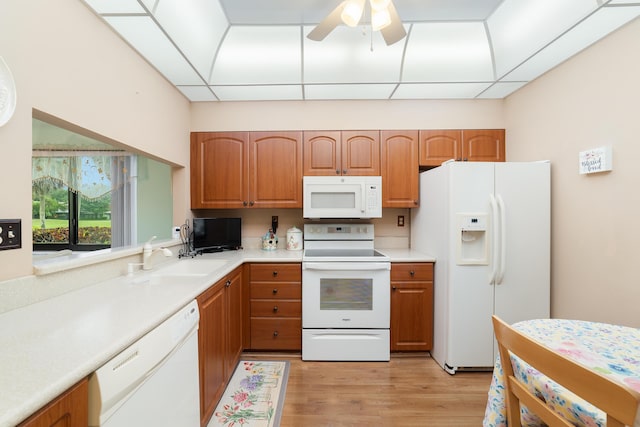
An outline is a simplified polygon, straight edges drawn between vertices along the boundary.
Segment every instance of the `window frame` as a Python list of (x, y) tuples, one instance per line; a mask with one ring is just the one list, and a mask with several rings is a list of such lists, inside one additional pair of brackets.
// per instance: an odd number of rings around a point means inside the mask
[(103, 249), (112, 248), (111, 244), (107, 245), (103, 244), (79, 244), (78, 242), (79, 202), (79, 194), (67, 188), (68, 198), (68, 217), (69, 239), (68, 243), (39, 243), (33, 242), (33, 252), (50, 251), (55, 251), (67, 249), (74, 251), (93, 251)]

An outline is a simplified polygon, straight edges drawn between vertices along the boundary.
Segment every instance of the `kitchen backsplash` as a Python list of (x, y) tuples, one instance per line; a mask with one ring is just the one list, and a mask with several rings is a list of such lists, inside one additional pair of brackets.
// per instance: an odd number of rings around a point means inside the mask
[[(278, 249), (286, 249), (286, 231), (293, 226), (303, 229), (304, 223), (313, 223), (315, 220), (304, 220), (302, 216), (302, 209), (242, 209), (232, 210), (226, 209), (224, 210), (204, 210), (194, 211), (194, 216), (201, 217), (242, 217), (242, 243), (244, 248), (261, 248), (261, 237), (270, 229), (272, 216), (278, 216), (278, 226), (276, 234), (279, 240)], [(394, 209), (383, 209), (383, 217), (369, 220), (323, 220), (323, 222), (371, 223), (375, 225), (375, 248), (396, 248), (400, 249), (409, 248), (410, 240), (410, 209), (392, 208)], [(404, 216), (404, 226), (398, 226), (398, 216)]]

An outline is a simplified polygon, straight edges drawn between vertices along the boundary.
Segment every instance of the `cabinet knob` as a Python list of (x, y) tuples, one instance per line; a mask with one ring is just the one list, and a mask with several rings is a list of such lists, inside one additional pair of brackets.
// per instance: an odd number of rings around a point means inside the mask
[(278, 293), (278, 289), (276, 288), (274, 288), (272, 292), (273, 294), (277, 294)]
[(396, 291), (397, 287), (396, 289), (396, 286), (392, 286), (392, 290), (395, 291)]
[(412, 278), (415, 274), (415, 271), (411, 270), (409, 273), (411, 277), (412, 275)]
[(417, 205), (419, 204), (417, 200), (415, 200), (413, 201), (414, 205), (418, 206)]
[(254, 201), (250, 201), (249, 204), (250, 206), (254, 206), (255, 201), (254, 203)]
[(335, 171), (338, 176), (340, 174), (340, 170), (339, 169), (335, 169), (337, 170)]
[(278, 335), (278, 331), (274, 331), (273, 334), (274, 337), (277, 337)]
[(343, 175), (347, 175), (347, 170), (345, 169), (341, 172), (343, 172)]
[(248, 202), (247, 201), (243, 201), (243, 206), (247, 206), (248, 204)]
[(230, 287), (232, 282), (230, 281), (232, 280), (227, 280), (225, 284), (225, 287)]
[(273, 271), (272, 274), (275, 278), (278, 274), (278, 271)]
[(274, 306), (273, 308), (273, 312), (277, 312), (278, 310), (278, 306)]

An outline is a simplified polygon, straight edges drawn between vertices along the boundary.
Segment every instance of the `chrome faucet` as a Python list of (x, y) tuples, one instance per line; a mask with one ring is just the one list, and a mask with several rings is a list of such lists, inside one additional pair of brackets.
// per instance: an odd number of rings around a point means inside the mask
[(144, 244), (143, 249), (143, 270), (151, 270), (153, 265), (152, 266), (151, 258), (154, 253), (161, 251), (165, 257), (171, 257), (173, 254), (171, 250), (167, 248), (162, 247), (157, 249), (152, 249), (151, 243), (156, 237), (155, 235)]

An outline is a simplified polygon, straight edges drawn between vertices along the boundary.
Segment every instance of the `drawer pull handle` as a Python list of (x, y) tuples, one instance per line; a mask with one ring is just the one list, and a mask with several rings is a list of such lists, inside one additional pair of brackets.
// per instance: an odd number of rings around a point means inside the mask
[(272, 273), (275, 278), (278, 274), (278, 271), (273, 271)]
[(225, 284), (225, 287), (230, 287), (232, 282), (230, 281), (232, 280), (227, 280)]
[(409, 272), (411, 274), (409, 275), (413, 277), (415, 275), (415, 271), (412, 270)]
[(272, 292), (273, 294), (277, 294), (278, 293), (278, 289), (276, 288), (274, 288)]
[(278, 331), (274, 331), (273, 334), (274, 337), (277, 337), (278, 335)]
[(277, 312), (278, 310), (278, 306), (274, 306), (273, 309), (274, 312)]

